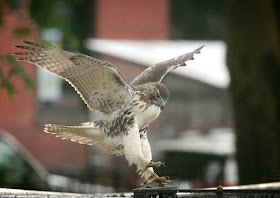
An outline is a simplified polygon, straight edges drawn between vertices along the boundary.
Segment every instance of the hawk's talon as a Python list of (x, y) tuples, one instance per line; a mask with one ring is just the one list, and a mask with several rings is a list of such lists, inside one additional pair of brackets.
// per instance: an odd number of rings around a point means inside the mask
[(155, 162), (152, 160), (150, 162), (146, 164), (146, 167), (140, 170), (142, 173), (146, 171), (149, 167), (154, 167), (158, 168), (162, 166), (166, 167), (165, 166), (165, 162), (161, 161)]
[(155, 167), (160, 168), (158, 167), (164, 166), (165, 168), (165, 162), (162, 161), (154, 162), (151, 160), (147, 165), (147, 167)]
[(159, 183), (160, 186), (164, 186), (168, 184), (169, 183), (174, 183), (174, 181), (172, 180), (167, 179), (167, 177), (162, 177), (156, 176), (146, 181), (145, 183), (149, 185), (150, 184), (155, 182)]

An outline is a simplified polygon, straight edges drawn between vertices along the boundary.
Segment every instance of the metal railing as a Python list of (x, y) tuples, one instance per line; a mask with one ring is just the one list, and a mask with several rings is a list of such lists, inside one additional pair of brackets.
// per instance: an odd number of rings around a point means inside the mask
[(177, 189), (176, 186), (171, 187), (143, 188), (138, 188), (134, 190), (134, 198), (280, 198), (280, 183), (271, 183), (269, 184), (259, 184), (255, 185), (237, 186), (232, 187), (228, 188), (222, 188), (222, 186), (219, 186), (215, 189)]
[(100, 197), (98, 198), (104, 197), (108, 198), (112, 197), (116, 198), (127, 197), (132, 197), (133, 194), (131, 193), (123, 193), (97, 194), (90, 194), (70, 193), (60, 192), (40, 191), (26, 190), (14, 189), (0, 188), (0, 198), (87, 198)]
[(70, 193), (56, 192), (40, 191), (20, 190), (14, 189), (0, 188), (0, 198), (59, 198), (79, 198), (83, 197), (85, 198), (104, 197), (111, 198), (109, 197), (119, 198), (123, 197), (146, 198), (280, 198), (280, 183), (269, 183), (265, 184), (261, 184), (240, 186), (236, 186), (224, 188), (220, 186), (216, 188), (212, 189), (179, 189), (175, 186), (159, 187), (145, 187), (134, 189), (133, 193), (121, 193), (99, 194), (88, 194)]

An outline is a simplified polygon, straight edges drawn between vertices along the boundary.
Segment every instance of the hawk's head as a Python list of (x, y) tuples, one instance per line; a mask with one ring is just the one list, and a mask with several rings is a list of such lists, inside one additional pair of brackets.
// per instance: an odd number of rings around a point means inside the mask
[(166, 86), (163, 84), (155, 82), (149, 82), (151, 83), (147, 83), (140, 85), (136, 86), (135, 89), (140, 92), (140, 99), (149, 105), (155, 105), (159, 107), (160, 107), (161, 111), (164, 108), (167, 101), (169, 97), (169, 92)]

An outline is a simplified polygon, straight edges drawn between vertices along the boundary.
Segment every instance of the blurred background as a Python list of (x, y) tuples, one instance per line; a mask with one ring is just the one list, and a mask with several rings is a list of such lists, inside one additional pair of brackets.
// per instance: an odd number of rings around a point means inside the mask
[(128, 168), (125, 158), (102, 154), (97, 148), (81, 145), (43, 133), (44, 124), (49, 123), (73, 125), (100, 118), (100, 114), (90, 111), (68, 83), (33, 65), (26, 63), (16, 62), (11, 53), (18, 51), (12, 46), (19, 45), (22, 40), (37, 42), (44, 40), (68, 51), (87, 54), (109, 62), (116, 66), (126, 81), (130, 82), (148, 66), (193, 50), (203, 45), (202, 53), (195, 56), (195, 60), (187, 62), (188, 66), (168, 74), (163, 81), (170, 90), (171, 97), (160, 117), (150, 125), (148, 135), (153, 153), (153, 160), (161, 160), (166, 162), (166, 167), (157, 169), (158, 174), (170, 176), (180, 188), (214, 187), (220, 184), (224, 186), (280, 181), (280, 77), (279, 42), (280, 4), (278, 0), (257, 0), (251, 1), (231, 0), (227, 1), (217, 0), (208, 1), (198, 0), (139, 0), (52, 0), (46, 1), (24, 0), (0, 0), (0, 162), (0, 187), (94, 193), (128, 191), (140, 185), (144, 181), (135, 174), (135, 167)]

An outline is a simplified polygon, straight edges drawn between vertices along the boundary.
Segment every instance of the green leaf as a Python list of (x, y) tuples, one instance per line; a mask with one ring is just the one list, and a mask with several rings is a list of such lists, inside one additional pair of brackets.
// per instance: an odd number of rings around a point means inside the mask
[(19, 38), (26, 37), (31, 34), (31, 31), (29, 27), (18, 27), (14, 29), (12, 33), (14, 37)]
[(15, 90), (14, 87), (8, 79), (6, 78), (5, 77), (3, 73), (2, 68), (0, 68), (0, 87), (4, 88), (6, 91), (9, 97), (10, 97), (14, 94)]
[(10, 79), (14, 76), (19, 78), (21, 79), (23, 83), (25, 88), (29, 89), (34, 87), (34, 85), (33, 81), (27, 74), (21, 64), (18, 63), (14, 58), (14, 57), (9, 54), (0, 54), (0, 61), (1, 61), (7, 65), (10, 68), (7, 75), (5, 76), (1, 68), (0, 69), (0, 87), (1, 87), (6, 90), (7, 93), (9, 97), (12, 97), (15, 93), (16, 92), (15, 87), (12, 83)]
[(32, 79), (27, 76), (24, 76), (23, 79), (24, 84), (25, 88), (30, 89), (34, 88), (34, 83)]
[(15, 61), (12, 55), (8, 54), (0, 54), (0, 61), (1, 61), (7, 64), (11, 64), (11, 63), (15, 62)]
[(4, 18), (3, 8), (0, 6), (0, 28), (2, 28), (4, 23), (3, 17)]
[(6, 91), (9, 97), (12, 97), (15, 93), (15, 89), (13, 84), (8, 80), (5, 80), (1, 82), (1, 87), (3, 87)]

